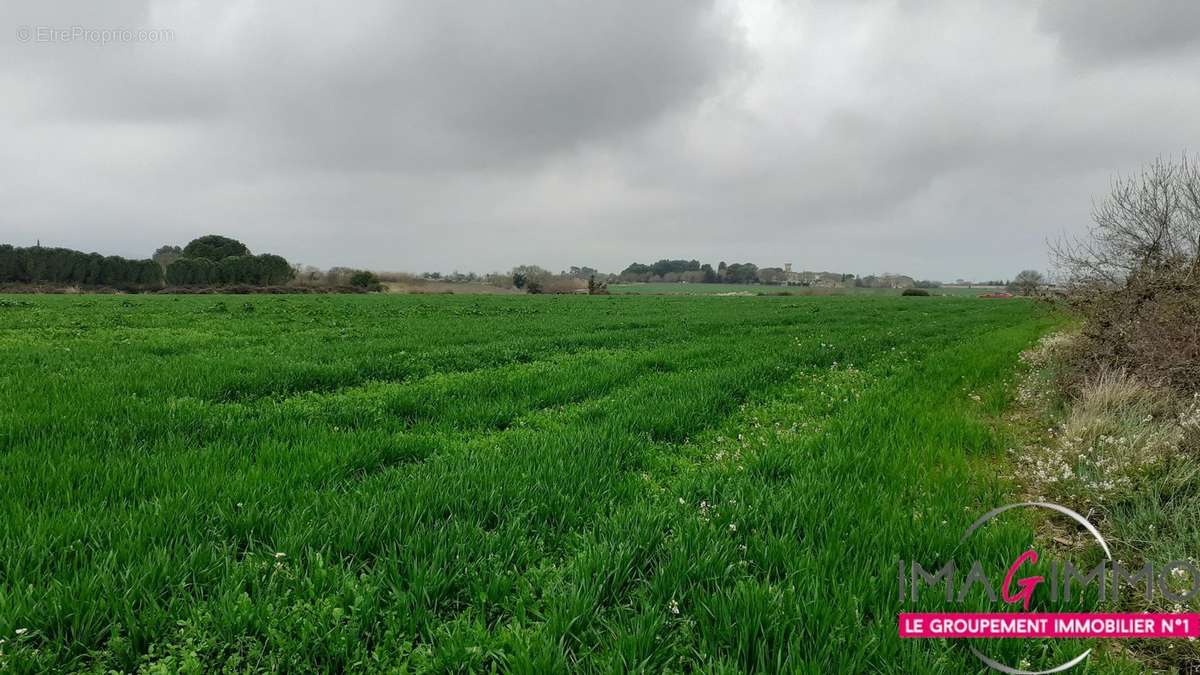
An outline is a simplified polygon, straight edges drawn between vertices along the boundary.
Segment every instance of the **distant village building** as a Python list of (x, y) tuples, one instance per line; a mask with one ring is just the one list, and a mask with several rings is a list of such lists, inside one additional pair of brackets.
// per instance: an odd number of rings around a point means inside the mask
[[(784, 263), (784, 284), (795, 286), (803, 286), (827, 288), (836, 288), (852, 285), (853, 276), (830, 272), (794, 271), (792, 263)], [(847, 279), (852, 280), (848, 285)]]
[(896, 289), (905, 289), (915, 287), (916, 282), (913, 278), (906, 275), (892, 274), (884, 274), (879, 277), (882, 287)]
[(802, 275), (804, 284), (809, 286), (823, 288), (838, 288), (846, 285), (842, 274), (829, 272), (803, 272)]
[(795, 271), (792, 263), (784, 263), (782, 270), (783, 283), (793, 286), (800, 286), (820, 288), (844, 288), (858, 286), (895, 289), (901, 290), (917, 287), (917, 281), (911, 276), (894, 273), (884, 273), (878, 276), (870, 275), (858, 279), (852, 274), (847, 274), (825, 271)]

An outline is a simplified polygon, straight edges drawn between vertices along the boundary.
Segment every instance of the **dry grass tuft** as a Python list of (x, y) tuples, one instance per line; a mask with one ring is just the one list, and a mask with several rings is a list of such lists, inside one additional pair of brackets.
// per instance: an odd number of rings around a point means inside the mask
[[(1122, 369), (1102, 370), (1084, 381), (1040, 446), (1032, 448), (1021, 458), (1033, 492), (1084, 508), (1095, 508), (1136, 491), (1169, 470), (1169, 464), (1190, 454), (1184, 448), (1188, 434), (1181, 421), (1179, 403), (1167, 390), (1151, 387)], [(1070, 337), (1059, 335), (1043, 342), (1026, 361), (1038, 365), (1021, 391), (1025, 402), (1046, 406), (1046, 383), (1054, 377), (1044, 374), (1055, 369), (1056, 358), (1052, 353), (1067, 353), (1071, 348)]]

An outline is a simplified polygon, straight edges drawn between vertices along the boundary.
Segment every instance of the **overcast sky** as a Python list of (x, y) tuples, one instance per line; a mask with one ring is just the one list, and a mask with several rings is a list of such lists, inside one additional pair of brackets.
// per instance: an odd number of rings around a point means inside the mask
[[(1023, 267), (1046, 268), (1045, 239), (1087, 226), (1092, 197), (1102, 195), (1113, 172), (1133, 169), (1158, 155), (1200, 149), (1200, 2), (1065, 0), (1050, 2), (663, 2), (384, 0), (309, 2), (293, 0), (115, 1), (0, 0), (0, 242), (52, 245), (138, 257), (208, 232), (236, 236), (257, 252), (277, 252), (296, 262), (412, 271), (494, 271), (529, 262), (557, 270), (576, 264), (617, 271), (630, 262), (679, 257), (861, 273), (892, 271), (938, 279), (1010, 277)], [(75, 30), (150, 29), (107, 44)]]

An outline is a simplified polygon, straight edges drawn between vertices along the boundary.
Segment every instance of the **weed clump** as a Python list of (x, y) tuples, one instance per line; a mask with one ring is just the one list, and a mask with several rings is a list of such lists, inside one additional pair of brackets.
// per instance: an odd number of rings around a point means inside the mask
[(364, 289), (375, 292), (382, 291), (383, 287), (379, 279), (373, 272), (367, 271), (358, 271), (351, 276), (349, 282), (351, 286)]

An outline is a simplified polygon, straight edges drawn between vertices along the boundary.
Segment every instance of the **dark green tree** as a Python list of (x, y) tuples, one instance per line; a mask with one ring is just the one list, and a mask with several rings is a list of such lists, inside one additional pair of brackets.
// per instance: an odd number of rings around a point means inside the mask
[(726, 266), (725, 281), (731, 283), (748, 284), (756, 282), (758, 270), (757, 266), (751, 263), (736, 263)]
[(183, 249), (183, 256), (190, 258), (202, 258), (217, 262), (229, 257), (244, 256), (250, 255), (250, 250), (242, 243), (234, 239), (218, 235), (206, 235), (190, 241)]
[(291, 281), (295, 276), (295, 269), (284, 257), (273, 254), (261, 254), (255, 257), (263, 285), (279, 285)]

